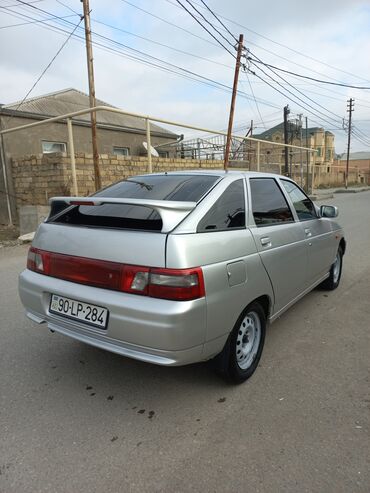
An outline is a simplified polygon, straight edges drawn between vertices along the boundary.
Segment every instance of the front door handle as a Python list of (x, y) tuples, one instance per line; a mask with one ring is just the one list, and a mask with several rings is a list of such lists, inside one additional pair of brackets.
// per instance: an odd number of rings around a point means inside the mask
[(261, 241), (261, 245), (264, 246), (271, 246), (271, 241), (269, 237), (263, 237), (259, 240)]
[(306, 228), (305, 231), (305, 233), (307, 237), (311, 237), (312, 235), (312, 233), (310, 229), (308, 228)]

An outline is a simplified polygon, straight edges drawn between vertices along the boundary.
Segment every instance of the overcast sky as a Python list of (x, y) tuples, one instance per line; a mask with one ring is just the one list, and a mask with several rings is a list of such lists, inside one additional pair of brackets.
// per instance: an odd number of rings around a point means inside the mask
[[(216, 129), (226, 129), (230, 100), (230, 93), (155, 68), (128, 58), (126, 52), (155, 63), (161, 63), (145, 57), (150, 55), (231, 87), (233, 78), (234, 59), (173, 0), (90, 0), (94, 42), (104, 46), (94, 46), (96, 89), (97, 97), (109, 103), (130, 111), (152, 115)], [(262, 61), (291, 71), (320, 79), (370, 87), (370, 1), (314, 0), (310, 2), (274, 1), (251, 2), (244, 0), (207, 0), (207, 4), (220, 15), (223, 22), (236, 37), (243, 32), (246, 47)], [(241, 73), (239, 89), (245, 94), (238, 97), (235, 118), (235, 133), (243, 133), (252, 118), (258, 133), (282, 121), (283, 105), (289, 104), (293, 120), (299, 112), (308, 117), (309, 126), (322, 126), (336, 134), (336, 150), (339, 154), (345, 150), (347, 136), (341, 128), (348, 97), (355, 98), (354, 124), (357, 132), (370, 142), (370, 90), (358, 90), (315, 83), (280, 73), (284, 78), (305, 94), (283, 96), (254, 75)], [(65, 40), (68, 34), (48, 30), (43, 23), (13, 26), (51, 15), (68, 16), (62, 21), (48, 23), (70, 33), (79, 20), (72, 10), (80, 12), (82, 8), (81, 0), (28, 0), (34, 7), (28, 7), (18, 0), (0, 0), (0, 103), (10, 103), (22, 99)], [(82, 39), (71, 38), (29, 97), (72, 87), (88, 92), (85, 46)], [(194, 0), (194, 6), (231, 41), (231, 37), (208, 11), (201, 7), (201, 0)], [(369, 150), (369, 146), (354, 137), (352, 151)], [(295, 90), (265, 68), (267, 73), (282, 83), (281, 91)], [(251, 66), (263, 78), (273, 84), (272, 80)], [(129, 51), (122, 44), (144, 53)], [(107, 45), (120, 53), (108, 52)], [(253, 100), (251, 86), (258, 103)], [(83, 37), (83, 32), (77, 30), (76, 34)], [(232, 52), (232, 47), (220, 38)], [(186, 0), (180, 1), (190, 9)]]

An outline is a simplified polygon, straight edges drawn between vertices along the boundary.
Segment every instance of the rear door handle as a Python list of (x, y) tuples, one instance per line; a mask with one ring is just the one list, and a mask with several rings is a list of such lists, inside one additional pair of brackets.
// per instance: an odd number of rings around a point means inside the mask
[(271, 246), (271, 241), (269, 237), (263, 237), (259, 240), (261, 241), (261, 245), (264, 246)]
[(305, 233), (307, 237), (311, 237), (312, 235), (312, 233), (310, 229), (308, 228), (306, 228), (305, 231)]

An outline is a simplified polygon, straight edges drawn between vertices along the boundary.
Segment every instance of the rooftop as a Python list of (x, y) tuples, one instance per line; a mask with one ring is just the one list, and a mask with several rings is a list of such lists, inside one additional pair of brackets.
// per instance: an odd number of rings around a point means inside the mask
[[(272, 136), (276, 133), (284, 133), (284, 123), (282, 122), (277, 125), (259, 134), (253, 134), (253, 137), (265, 140), (272, 140)], [(309, 135), (318, 132), (322, 132), (324, 129), (321, 127), (311, 127), (307, 129), (307, 132)], [(306, 137), (306, 128), (302, 126), (302, 137), (304, 138)], [(291, 122), (288, 125), (288, 129), (292, 127), (298, 129), (297, 125)], [(325, 131), (325, 133), (333, 135), (330, 131)]]
[[(0, 111), (10, 112), (14, 115), (28, 115), (38, 119), (57, 116), (85, 109), (90, 107), (88, 95), (80, 91), (73, 88), (69, 88), (63, 90), (54, 92), (37, 97), (28, 99), (24, 101), (1, 105)], [(98, 111), (97, 114), (97, 123), (103, 125), (123, 128), (145, 132), (146, 130), (145, 120), (140, 118), (115, 113)], [(160, 126), (150, 123), (152, 132), (162, 134), (171, 137), (176, 138), (176, 134)], [(90, 122), (90, 114), (77, 116), (76, 121)], [(97, 98), (96, 103), (99, 106), (105, 106), (113, 108), (115, 107)]]
[[(362, 151), (358, 152), (350, 153), (349, 158), (349, 160), (370, 160), (370, 152)], [(346, 160), (347, 153), (344, 153), (340, 155), (340, 159), (342, 160)]]

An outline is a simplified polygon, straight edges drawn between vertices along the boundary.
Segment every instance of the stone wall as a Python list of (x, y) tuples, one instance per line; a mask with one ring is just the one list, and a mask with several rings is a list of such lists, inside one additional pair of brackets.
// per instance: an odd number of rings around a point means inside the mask
[[(55, 154), (26, 156), (12, 159), (12, 170), (17, 206), (26, 205), (46, 205), (50, 197), (61, 195), (73, 195), (71, 168), (69, 155), (64, 154)], [(147, 157), (133, 157), (102, 154), (100, 158), (100, 165), (102, 185), (106, 186), (119, 180), (132, 176), (148, 172)], [(219, 169), (223, 168), (223, 162), (218, 160), (198, 160), (174, 158), (152, 158), (152, 164), (153, 172), (162, 171), (179, 171), (187, 169)], [(78, 153), (76, 157), (76, 171), (79, 196), (86, 196), (94, 192), (94, 174), (92, 154)]]

